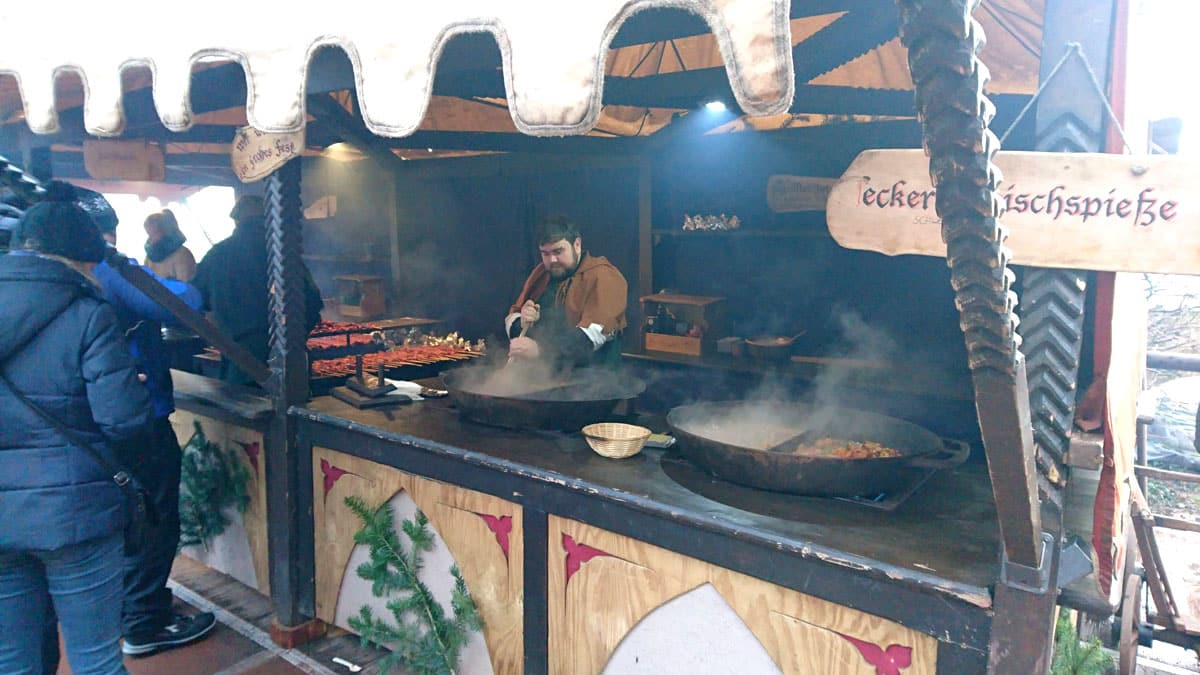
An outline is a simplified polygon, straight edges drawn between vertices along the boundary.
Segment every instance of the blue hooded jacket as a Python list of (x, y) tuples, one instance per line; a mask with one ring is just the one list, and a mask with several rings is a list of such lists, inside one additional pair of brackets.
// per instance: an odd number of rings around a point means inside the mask
[[(183, 327), (173, 315), (130, 283), (106, 262), (100, 262), (93, 271), (103, 290), (105, 299), (113, 305), (121, 324), (125, 327), (131, 350), (139, 368), (145, 375), (155, 418), (165, 418), (174, 411), (173, 386), (170, 373), (170, 357), (161, 338), (162, 325)], [(141, 268), (195, 311), (199, 311), (202, 303), (200, 292), (190, 284), (172, 279), (165, 279), (153, 273), (147, 266)], [(137, 263), (130, 258), (131, 265)]]
[[(32, 401), (99, 450), (110, 452), (109, 460), (119, 464), (108, 443), (133, 437), (145, 427), (151, 415), (146, 388), (140, 384), (114, 311), (81, 275), (57, 261), (32, 254), (0, 255), (0, 326), (0, 362), (9, 381)], [(58, 431), (17, 399), (7, 387), (0, 383), (0, 410), (4, 411), (4, 423), (0, 425), (0, 550), (52, 550), (119, 532), (127, 521), (124, 500), (112, 477), (85, 450), (72, 446)]]

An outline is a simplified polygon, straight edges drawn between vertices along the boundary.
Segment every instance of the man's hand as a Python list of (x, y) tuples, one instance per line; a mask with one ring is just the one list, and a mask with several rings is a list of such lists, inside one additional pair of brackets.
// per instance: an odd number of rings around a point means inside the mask
[(522, 307), (520, 311), (520, 319), (522, 328), (527, 329), (534, 325), (540, 318), (540, 306), (531, 300), (527, 300)]
[(538, 344), (535, 340), (525, 337), (512, 338), (509, 349), (509, 359), (536, 360), (540, 355), (540, 349)]

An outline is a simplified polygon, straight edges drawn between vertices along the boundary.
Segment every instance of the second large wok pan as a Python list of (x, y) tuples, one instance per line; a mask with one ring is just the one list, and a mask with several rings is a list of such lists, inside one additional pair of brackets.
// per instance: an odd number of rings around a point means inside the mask
[[(666, 420), (678, 440), (682, 454), (718, 478), (757, 488), (800, 495), (860, 497), (894, 492), (910, 481), (914, 472), (953, 467), (965, 460), (970, 448), (961, 442), (946, 440), (921, 427), (902, 420), (857, 410), (824, 408), (819, 411), (805, 405), (762, 402), (739, 402), (731, 403), (701, 403), (672, 408)], [(801, 432), (856, 441), (873, 441), (901, 452), (898, 457), (854, 459), (766, 451), (771, 447)]]
[(645, 383), (631, 376), (601, 369), (577, 371), (566, 380), (551, 387), (516, 395), (499, 395), (480, 385), (485, 379), (477, 369), (468, 368), (442, 372), (441, 378), (456, 406), (468, 419), (485, 424), (510, 428), (576, 431), (589, 424), (610, 419), (620, 402), (634, 399), (645, 390)]

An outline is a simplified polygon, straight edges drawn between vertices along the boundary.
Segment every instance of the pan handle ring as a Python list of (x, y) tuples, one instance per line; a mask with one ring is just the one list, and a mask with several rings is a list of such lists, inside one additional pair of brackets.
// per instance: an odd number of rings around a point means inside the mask
[(943, 449), (933, 455), (913, 458), (909, 461), (909, 465), (913, 467), (938, 470), (953, 468), (963, 463), (970, 454), (970, 447), (967, 443), (957, 439), (941, 438)]

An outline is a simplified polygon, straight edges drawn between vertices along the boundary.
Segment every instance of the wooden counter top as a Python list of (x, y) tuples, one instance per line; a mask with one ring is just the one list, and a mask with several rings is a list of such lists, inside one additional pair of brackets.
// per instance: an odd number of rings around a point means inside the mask
[(171, 370), (176, 404), (180, 407), (236, 422), (240, 420), (251, 426), (264, 425), (272, 412), (272, 402), (265, 392), (250, 387), (231, 385), (216, 379), (177, 370)]
[[(845, 502), (744, 490), (715, 483), (680, 459), (677, 452), (648, 449), (627, 460), (609, 460), (593, 453), (580, 434), (499, 429), (463, 420), (447, 399), (433, 399), (384, 410), (361, 410), (324, 396), (291, 413), (300, 418), (312, 443), (508, 499), (542, 511), (591, 522), (611, 529), (633, 520), (612, 515), (619, 510), (650, 518), (643, 526), (626, 525), (626, 534), (756, 576), (804, 574), (796, 585), (813, 584), (817, 595), (862, 592), (862, 582), (844, 580), (844, 573), (867, 578), (885, 594), (894, 593), (898, 612), (920, 613), (897, 587), (958, 608), (964, 616), (953, 640), (969, 643), (981, 635), (979, 608), (991, 607), (990, 589), (999, 570), (998, 527), (985, 466), (975, 462), (935, 474), (916, 494), (892, 513)], [(839, 581), (815, 587), (817, 578), (801, 561), (839, 569)], [(642, 420), (655, 431), (667, 431), (661, 417)], [(769, 562), (777, 553), (796, 563), (783, 565)]]

